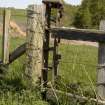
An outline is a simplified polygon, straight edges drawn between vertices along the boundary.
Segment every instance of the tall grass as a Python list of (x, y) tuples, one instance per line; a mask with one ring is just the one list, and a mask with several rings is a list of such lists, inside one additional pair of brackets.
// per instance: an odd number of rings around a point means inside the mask
[[(90, 46), (80, 45), (73, 45), (61, 44), (59, 50), (59, 52), (62, 56), (62, 60), (61, 58), (59, 66), (60, 82), (58, 79), (57, 85), (58, 83), (57, 88), (66, 92), (70, 92), (70, 93), (82, 96), (91, 97), (97, 98), (96, 97), (97, 93), (96, 92), (96, 83), (97, 71), (96, 73), (97, 68), (97, 64), (98, 48)], [(84, 102), (79, 102), (78, 100), (71, 98), (71, 99), (65, 96), (62, 97), (64, 98), (60, 97), (59, 100), (61, 105), (79, 105), (84, 104), (89, 105), (91, 104), (92, 105), (96, 103)]]
[[(48, 105), (47, 102), (42, 101), (41, 96), (40, 90), (39, 92), (40, 86), (39, 89), (30, 89), (32, 88), (26, 85), (28, 85), (26, 80), (24, 78), (24, 71), (25, 59), (25, 55), (24, 55), (18, 59), (10, 65), (8, 70), (3, 80), (0, 80), (0, 105)], [(10, 53), (17, 47), (24, 43), (25, 41), (25, 39), (19, 38), (10, 38)], [(0, 44), (2, 41), (0, 37), (0, 39)]]
[[(59, 69), (59, 78), (57, 78), (57, 88), (64, 91), (73, 93), (75, 94), (84, 95), (88, 97), (95, 97), (95, 92), (94, 94), (95, 89), (96, 79), (96, 74), (97, 56), (97, 49), (96, 47), (80, 45), (79, 46), (73, 45), (69, 45), (61, 44), (59, 50), (62, 56), (62, 59), (60, 60)], [(27, 89), (27, 82), (24, 78), (24, 73), (25, 59), (25, 55), (24, 55), (18, 59), (10, 65), (6, 75), (5, 76), (4, 80), (1, 80), (0, 83), (0, 105), (47, 105), (49, 104), (43, 101), (42, 102), (41, 95), (39, 89), (31, 89), (31, 87), (28, 87)], [(59, 105), (80, 105), (84, 103), (77, 102), (79, 101), (78, 100), (66, 97), (66, 96), (57, 95), (59, 103)], [(11, 52), (17, 47), (26, 41), (25, 40), (24, 38), (10, 38), (10, 52)], [(89, 103), (85, 103), (85, 104), (90, 105)], [(0, 44), (1, 42), (1, 37), (0, 39)], [(52, 104), (55, 105), (55, 103)], [(1, 48), (1, 43), (0, 46)]]

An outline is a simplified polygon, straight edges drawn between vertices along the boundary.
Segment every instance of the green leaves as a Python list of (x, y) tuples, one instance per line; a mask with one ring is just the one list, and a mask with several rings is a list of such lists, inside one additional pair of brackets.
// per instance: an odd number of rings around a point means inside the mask
[(81, 7), (79, 8), (77, 14), (76, 12), (75, 18), (74, 25), (79, 28), (92, 28), (90, 27), (94, 28), (98, 28), (99, 24), (101, 20), (105, 19), (105, 5), (104, 7), (105, 3), (105, 0), (83, 0)]

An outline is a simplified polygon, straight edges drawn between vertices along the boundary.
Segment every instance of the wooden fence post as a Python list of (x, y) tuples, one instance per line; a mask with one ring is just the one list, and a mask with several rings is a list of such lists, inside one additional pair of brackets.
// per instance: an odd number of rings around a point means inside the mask
[(2, 51), (2, 55), (3, 63), (5, 64), (9, 63), (9, 28), (10, 18), (11, 12), (10, 14), (10, 9), (4, 9), (3, 18), (3, 44), (2, 48), (3, 46)]
[[(98, 84), (97, 88), (97, 92), (100, 99), (105, 99), (105, 43), (101, 42), (99, 44), (98, 57), (98, 65), (97, 78), (98, 76), (97, 81), (97, 86)], [(101, 31), (105, 31), (105, 20), (102, 20), (100, 23), (100, 29)]]
[[(44, 13), (45, 21), (45, 28), (44, 26), (45, 29), (44, 28), (45, 32), (44, 35), (43, 50), (43, 62), (42, 77), (43, 87), (46, 88), (47, 87), (48, 79), (48, 72), (49, 68), (48, 70), (49, 63), (49, 59), (48, 61), (49, 57), (49, 50), (50, 38), (50, 34), (49, 30), (46, 30), (47, 29), (52, 27), (50, 27), (51, 23), (50, 19), (51, 17), (51, 8), (49, 4), (45, 5), (47, 4), (42, 5), (44, 6), (44, 11), (45, 9)], [(43, 99), (44, 99), (48, 98), (46, 96), (46, 90), (45, 90), (42, 95)]]
[(27, 37), (26, 52), (26, 60), (27, 58), (26, 64), (26, 68), (25, 72), (26, 74), (29, 78), (29, 80), (33, 86), (34, 86), (38, 85), (35, 83), (38, 82), (40, 77), (41, 77), (42, 67), (42, 63), (43, 47), (43, 36), (42, 21), (42, 15), (41, 11), (42, 11), (41, 7), (36, 5), (30, 5), (28, 8), (27, 13), (28, 17), (27, 22)]

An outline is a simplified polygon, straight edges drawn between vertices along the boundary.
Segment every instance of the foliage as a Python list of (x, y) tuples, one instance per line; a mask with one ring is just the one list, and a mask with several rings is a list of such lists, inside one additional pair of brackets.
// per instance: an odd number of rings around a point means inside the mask
[[(78, 8), (78, 6), (75, 6), (68, 4), (65, 3), (64, 0), (62, 0), (64, 10), (63, 11), (63, 17), (61, 21), (61, 26), (65, 26), (66, 27), (67, 26), (68, 27), (73, 25), (75, 13), (77, 12)], [(53, 9), (52, 15), (55, 16), (57, 15), (57, 10)]]
[(63, 19), (62, 24), (64, 26), (68, 26), (66, 27), (72, 26), (74, 21), (74, 17), (78, 9), (78, 6), (73, 6), (69, 4), (64, 4), (64, 12), (63, 17), (62, 21)]
[(91, 26), (91, 14), (89, 8), (88, 9), (89, 5), (88, 0), (86, 1), (87, 0), (83, 1), (83, 6), (81, 6), (75, 16), (75, 18), (74, 25), (79, 28), (90, 28)]
[[(99, 24), (101, 20), (105, 19), (105, 9), (104, 4), (105, 6), (105, 1), (103, 0), (83, 0), (82, 4), (78, 10), (75, 16), (75, 20), (74, 24), (76, 27), (83, 28), (92, 28), (90, 27), (94, 28), (98, 28)], [(84, 27), (84, 26), (88, 26), (89, 27)], [(83, 20), (84, 18), (84, 22)]]

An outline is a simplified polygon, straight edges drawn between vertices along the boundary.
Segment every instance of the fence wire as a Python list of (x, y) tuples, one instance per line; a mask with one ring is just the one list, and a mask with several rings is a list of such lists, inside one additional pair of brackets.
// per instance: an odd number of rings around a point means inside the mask
[[(61, 55), (61, 59), (59, 63), (58, 72), (59, 70), (59, 75), (56, 82), (56, 88), (58, 89), (69, 93), (69, 92), (75, 95), (85, 96), (89, 98), (90, 97), (96, 98), (97, 100), (96, 85), (96, 77), (97, 63), (98, 47), (87, 45), (82, 44), (81, 46), (79, 42), (78, 42), (71, 44), (71, 41), (61, 40), (61, 43), (58, 49), (58, 51)], [(24, 11), (20, 13), (16, 13), (15, 9), (13, 12), (12, 10), (11, 19), (13, 26), (14, 24), (14, 29), (12, 26), (10, 32), (11, 35), (16, 37), (21, 34), (24, 36), (25, 36), (26, 29), (26, 25), (27, 21), (26, 11)], [(83, 102), (81, 102), (73, 98), (69, 99), (68, 97), (62, 96), (57, 95), (56, 97), (59, 104), (62, 103), (66, 105), (73, 105), (85, 104), (83, 100)], [(22, 74), (21, 69), (19, 72), (18, 69), (22, 68), (22, 66), (19, 68), (21, 61), (21, 64), (24, 64), (24, 60), (19, 59), (21, 60), (18, 61), (17, 62), (19, 65), (13, 65), (10, 67), (11, 69), (14, 73), (12, 74), (11, 75), (11, 76), (15, 74), (16, 72), (18, 76), (22, 75), (21, 72)], [(11, 45), (11, 51), (21, 44), (25, 42), (24, 38), (22, 39), (12, 39)], [(3, 23), (3, 12), (0, 11), (0, 25), (4, 24)], [(52, 53), (49, 60), (50, 65), (52, 65)], [(49, 71), (49, 80), (51, 80), (51, 71)], [(12, 66), (17, 67), (17, 73), (16, 71), (16, 69), (11, 68), (14, 67)], [(2, 34), (2, 30), (1, 32), (0, 34)], [(63, 100), (60, 99), (63, 98)], [(87, 102), (85, 103), (90, 103), (88, 102)], [(91, 103), (92, 105), (94, 104), (92, 103)], [(97, 46), (96, 44), (95, 46)], [(51, 44), (52, 46), (52, 43)], [(55, 93), (56, 95), (56, 92)]]
[[(97, 72), (97, 67), (98, 49), (98, 44), (96, 43), (91, 43), (91, 45), (90, 46), (90, 42), (84, 42), (83, 41), (81, 45), (81, 41), (70, 41), (62, 40), (61, 38), (61, 44), (59, 46), (58, 51), (61, 55), (61, 59), (59, 63), (58, 72), (59, 70), (59, 75), (56, 81), (57, 81), (57, 85), (56, 88), (63, 91), (74, 94), (75, 95), (84, 96), (89, 98), (90, 97), (96, 98), (97, 100), (97, 94), (96, 90), (97, 82), (96, 84)], [(79, 100), (76, 100), (75, 98), (70, 101), (74, 103), (69, 103), (65, 105), (73, 104), (77, 105), (77, 103), (79, 103), (81, 105), (81, 102), (77, 102)], [(68, 102), (69, 98), (68, 100), (68, 97), (66, 101)], [(90, 104), (87, 102), (86, 102), (86, 103)], [(87, 44), (89, 43), (89, 45)], [(92, 102), (91, 104), (93, 104)]]

